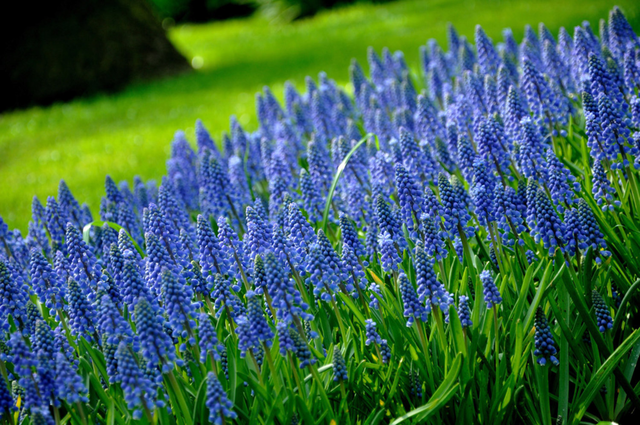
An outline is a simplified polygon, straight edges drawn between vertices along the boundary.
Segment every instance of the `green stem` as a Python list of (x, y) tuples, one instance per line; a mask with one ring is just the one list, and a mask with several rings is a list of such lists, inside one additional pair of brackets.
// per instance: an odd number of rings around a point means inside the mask
[(345, 331), (343, 323), (341, 314), (335, 302), (335, 300), (331, 299), (331, 303), (336, 314), (339, 326), (343, 341), (346, 337), (346, 331)]
[(442, 352), (445, 354), (445, 370), (449, 369), (448, 368), (449, 360), (449, 351), (447, 347), (446, 338), (443, 320), (439, 307), (435, 308), (431, 307), (433, 308), (432, 312), (438, 331), (438, 338)]
[(538, 389), (542, 419), (542, 425), (551, 425), (551, 416), (549, 398), (548, 367), (538, 366), (534, 362), (536, 369), (536, 375), (538, 379)]
[[(570, 347), (568, 339), (564, 337), (560, 339), (560, 354), (559, 385), (558, 416), (566, 420), (568, 417), (569, 409), (570, 363), (569, 353)], [(565, 325), (570, 326), (572, 315), (571, 316), (570, 299), (568, 292), (562, 286), (558, 286), (558, 300), (560, 304), (561, 314), (565, 315)]]
[(315, 365), (309, 365), (309, 368), (319, 389), (322, 399), (326, 406), (328, 412), (331, 419), (333, 419), (334, 415), (333, 411), (325, 390), (323, 385), (323, 381), (321, 379), (316, 369)]
[[(8, 423), (11, 425), (15, 425), (15, 421), (13, 415), (13, 414), (9, 409), (5, 409), (5, 411), (4, 416), (8, 419)], [(59, 423), (58, 421), (57, 423)], [(59, 422), (59, 419), (58, 420)]]
[(298, 373), (298, 369), (296, 365), (290, 352), (288, 354), (288, 358), (290, 362), (292, 373), (294, 376), (295, 381), (298, 388), (298, 392), (303, 399), (307, 398), (306, 397), (306, 388), (302, 386), (300, 378)]
[(81, 403), (79, 401), (75, 403), (77, 407), (83, 423), (85, 425), (87, 425), (87, 421), (85, 413)]
[(278, 394), (282, 391), (282, 383), (278, 372), (273, 361), (269, 348), (264, 341), (263, 344), (263, 348), (265, 352), (266, 357), (273, 376), (274, 376), (274, 382), (275, 388)]
[(53, 407), (54, 416), (54, 420), (57, 425), (60, 424), (60, 413), (58, 407), (57, 408), (54, 404), (52, 407)]
[(427, 341), (422, 324), (418, 319), (415, 322), (423, 350), (425, 358), (425, 362), (428, 378), (428, 382), (431, 393), (435, 391), (433, 384), (434, 377), (432, 368), (432, 364), (428, 348)]
[(494, 303), (493, 308), (494, 323), (495, 335), (495, 352), (496, 374), (496, 392), (499, 387), (499, 374), (500, 376), (499, 369), (499, 337), (498, 312), (497, 307)]
[(191, 416), (182, 392), (174, 375), (172, 370), (166, 374), (177, 399), (179, 405), (182, 412), (183, 420), (184, 418), (185, 423), (189, 424), (193, 424)]
[(264, 386), (264, 384), (261, 372), (260, 366), (259, 366), (252, 349), (249, 349), (248, 351), (256, 369), (257, 374), (261, 385)]

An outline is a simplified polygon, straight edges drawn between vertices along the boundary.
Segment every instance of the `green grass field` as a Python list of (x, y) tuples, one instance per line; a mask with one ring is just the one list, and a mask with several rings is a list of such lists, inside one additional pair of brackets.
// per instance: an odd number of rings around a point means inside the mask
[(571, 28), (586, 19), (597, 31), (598, 20), (607, 16), (608, 11), (615, 3), (620, 6), (636, 30), (640, 27), (640, 3), (628, 0), (613, 3), (601, 1), (454, 1), (436, 0), (395, 2), (383, 5), (359, 5), (323, 13), (311, 19), (284, 26), (272, 25), (258, 17), (228, 22), (176, 27), (169, 34), (171, 39), (190, 61), (196, 55), (203, 59), (203, 67), (190, 74), (155, 82), (135, 84), (117, 95), (104, 95), (44, 108), (37, 107), (0, 116), (0, 214), (10, 226), (25, 229), (30, 216), (31, 197), (36, 194), (44, 201), (48, 195), (56, 195), (59, 180), (64, 178), (79, 200), (87, 202), (96, 214), (102, 194), (105, 174), (110, 174), (115, 180), (130, 179), (137, 174), (145, 178), (159, 178), (164, 172), (173, 133), (182, 128), (192, 140), (195, 120), (200, 117), (216, 138), (228, 127), (229, 116), (235, 114), (248, 129), (255, 129), (254, 93), (267, 84), (280, 96), (285, 80), (292, 80), (301, 88), (305, 76), (325, 71), (342, 85), (348, 81), (348, 63), (353, 56), (365, 64), (367, 46), (403, 51), (411, 68), (417, 66), (418, 47), (431, 37), (446, 45), (445, 24), (451, 21), (462, 34), (472, 39), (475, 25), (479, 22), (496, 42), (501, 40), (501, 30), (509, 25), (519, 40), (525, 24), (536, 26), (542, 20), (555, 34), (560, 26)]

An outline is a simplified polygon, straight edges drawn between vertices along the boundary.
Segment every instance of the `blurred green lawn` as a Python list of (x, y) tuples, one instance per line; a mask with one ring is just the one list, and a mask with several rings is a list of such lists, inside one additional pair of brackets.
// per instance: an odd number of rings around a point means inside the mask
[(640, 27), (640, 2), (627, 0), (615, 2), (577, 0), (533, 1), (434, 1), (403, 1), (374, 6), (362, 4), (326, 12), (310, 19), (283, 26), (270, 24), (259, 17), (227, 22), (176, 27), (170, 31), (170, 38), (189, 60), (197, 56), (201, 58), (203, 66), (193, 73), (161, 81), (137, 84), (116, 95), (104, 95), (44, 108), (39, 107), (0, 116), (0, 214), (10, 226), (25, 229), (30, 217), (31, 198), (36, 193), (44, 203), (47, 195), (56, 195), (59, 180), (64, 178), (78, 199), (89, 204), (95, 215), (104, 191), (104, 178), (108, 173), (117, 181), (139, 175), (146, 179), (163, 176), (173, 133), (182, 128), (193, 141), (194, 121), (200, 117), (216, 139), (228, 128), (229, 116), (233, 114), (250, 130), (256, 128), (254, 94), (267, 84), (281, 97), (285, 80), (291, 80), (301, 89), (306, 75), (317, 76), (318, 72), (325, 71), (340, 84), (348, 83), (348, 63), (354, 56), (366, 67), (366, 50), (368, 46), (404, 51), (408, 64), (417, 71), (418, 49), (429, 38), (435, 38), (442, 46), (446, 46), (446, 22), (452, 22), (459, 32), (472, 40), (475, 26), (479, 22), (495, 41), (500, 41), (502, 28), (511, 26), (517, 39), (522, 37), (525, 23), (536, 27), (542, 20), (555, 35), (561, 25), (571, 29), (586, 19), (597, 32), (599, 18), (606, 18), (611, 7), (618, 3), (636, 30)]

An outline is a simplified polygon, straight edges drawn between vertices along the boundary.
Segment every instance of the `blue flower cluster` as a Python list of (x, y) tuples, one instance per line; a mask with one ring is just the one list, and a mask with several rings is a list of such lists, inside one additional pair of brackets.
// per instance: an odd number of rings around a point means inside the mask
[[(0, 342), (7, 342), (9, 368), (24, 394), (22, 409), (49, 417), (49, 406), (86, 400), (85, 380), (77, 374), (79, 359), (73, 347), (87, 343), (105, 358), (109, 385), (120, 385), (135, 418), (151, 414), (164, 403), (164, 381), (203, 378), (211, 369), (227, 375), (227, 356), (249, 353), (261, 367), (276, 336), (281, 355), (295, 359), (301, 368), (314, 366), (323, 344), (314, 333), (362, 305), (367, 345), (374, 344), (384, 364), (391, 361), (391, 346), (377, 331), (377, 322), (392, 343), (395, 332), (386, 331), (385, 315), (396, 307), (389, 297), (399, 296), (408, 327), (429, 322), (431, 312), (447, 321), (454, 299), (458, 299), (457, 314), (464, 329), (472, 326), (469, 297), (480, 282), (488, 309), (502, 304), (501, 294), (489, 270), (472, 273), (468, 292), (459, 291), (450, 279), (460, 268), (488, 267), (502, 274), (505, 256), (514, 251), (514, 265), (523, 267), (542, 259), (578, 264), (589, 249), (598, 265), (611, 256), (597, 209), (621, 211), (623, 196), (615, 188), (634, 187), (632, 164), (640, 164), (639, 40), (617, 7), (599, 39), (585, 23), (571, 35), (561, 30), (557, 41), (543, 25), (538, 34), (529, 26), (521, 45), (505, 30), (504, 43), (495, 44), (478, 25), (473, 44), (449, 27), (450, 52), (432, 40), (419, 50), (425, 90), (420, 90), (401, 53), (368, 51), (369, 77), (355, 60), (350, 69), (353, 97), (322, 72), (317, 81), (306, 79), (306, 93), (300, 93), (288, 82), (282, 106), (268, 87), (256, 97), (259, 128), (248, 131), (233, 117), (221, 144), (215, 142), (201, 121), (197, 121), (193, 148), (182, 131), (176, 133), (161, 185), (139, 178), (117, 183), (110, 176), (98, 211), (101, 224), (96, 226), (89, 208), (79, 203), (63, 180), (57, 197), (34, 198), (27, 234), (12, 230), (0, 218)], [(584, 122), (588, 154), (579, 163), (590, 164), (576, 181), (573, 164), (559, 148), (569, 123)], [(218, 374), (208, 373), (206, 402), (212, 423), (236, 417)], [(536, 355), (540, 364), (555, 362), (555, 344), (544, 313), (536, 313)], [(597, 291), (592, 298), (601, 333), (613, 326), (610, 311)], [(342, 351), (334, 346), (334, 379), (348, 380)], [(0, 380), (0, 410), (15, 407), (4, 380)], [(419, 376), (412, 376), (415, 397), (422, 397)], [(341, 346), (346, 334), (322, 339)], [(206, 365), (201, 374), (188, 370), (189, 363)], [(338, 167), (342, 167), (331, 198), (329, 195)], [(470, 245), (483, 248), (480, 255), (469, 252)], [(354, 149), (365, 134), (376, 134)]]
[(599, 331), (603, 333), (612, 328), (613, 326), (613, 322), (610, 310), (602, 297), (599, 292), (594, 289), (592, 292), (592, 298), (593, 306), (595, 313), (597, 324)]
[(345, 360), (340, 350), (338, 347), (334, 347), (333, 358), (333, 365), (334, 381), (344, 381), (348, 380), (348, 376), (347, 371)]
[(536, 311), (534, 324), (535, 328), (535, 346), (534, 355), (538, 357), (537, 361), (539, 365), (544, 366), (549, 359), (556, 366), (560, 363), (556, 356), (557, 355), (557, 351), (554, 339), (548, 324), (547, 318), (542, 309), (538, 308)]

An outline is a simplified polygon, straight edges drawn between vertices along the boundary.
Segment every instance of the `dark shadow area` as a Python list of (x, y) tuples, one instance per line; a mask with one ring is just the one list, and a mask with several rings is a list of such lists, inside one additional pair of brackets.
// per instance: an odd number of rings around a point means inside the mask
[(161, 18), (173, 20), (175, 22), (186, 22), (201, 23), (211, 21), (218, 21), (235, 18), (240, 18), (250, 16), (257, 10), (258, 6), (257, 1), (247, 0), (148, 0)]
[(254, 12), (259, 11), (270, 18), (286, 22), (312, 17), (322, 10), (353, 4), (357, 2), (384, 3), (393, 0), (149, 0), (161, 17), (165, 19), (170, 19), (176, 22), (193, 22), (198, 23), (250, 16)]
[(134, 81), (151, 79), (188, 71), (190, 67), (185, 59), (169, 41), (157, 17), (146, 0), (61, 0), (57, 2), (43, 2), (36, 4), (29, 2), (15, 2), (12, 17), (6, 15), (1, 27), (2, 44), (0, 48), (0, 80), (3, 86), (0, 102), (0, 111), (37, 105), (45, 105), (99, 92), (117, 90)]

